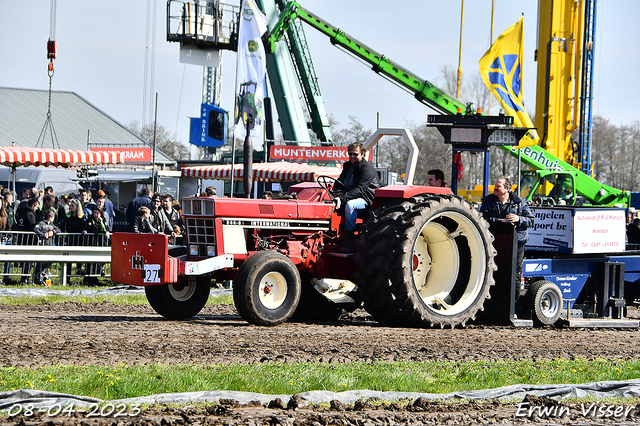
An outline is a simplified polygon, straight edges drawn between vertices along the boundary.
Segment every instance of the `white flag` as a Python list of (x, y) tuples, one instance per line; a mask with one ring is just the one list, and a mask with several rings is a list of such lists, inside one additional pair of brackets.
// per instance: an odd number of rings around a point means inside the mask
[(250, 133), (255, 146), (261, 146), (263, 141), (262, 125), (264, 118), (263, 106), (264, 88), (264, 81), (266, 70), (265, 50), (262, 42), (261, 37), (267, 30), (267, 19), (258, 8), (253, 0), (244, 0), (242, 4), (238, 43), (236, 100), (235, 111), (235, 136), (243, 140), (246, 135), (246, 127), (247, 119), (251, 116), (254, 122)]

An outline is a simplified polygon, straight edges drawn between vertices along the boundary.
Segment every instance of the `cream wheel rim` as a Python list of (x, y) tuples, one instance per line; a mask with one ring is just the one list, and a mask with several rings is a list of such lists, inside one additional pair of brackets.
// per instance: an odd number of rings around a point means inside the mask
[(268, 272), (261, 280), (259, 284), (259, 298), (262, 305), (269, 309), (276, 309), (282, 305), (286, 299), (288, 290), (286, 280), (283, 275), (278, 272)]

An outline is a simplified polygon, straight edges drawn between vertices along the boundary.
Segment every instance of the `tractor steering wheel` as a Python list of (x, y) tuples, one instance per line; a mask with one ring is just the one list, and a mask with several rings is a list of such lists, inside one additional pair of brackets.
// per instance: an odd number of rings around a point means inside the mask
[(320, 187), (326, 191), (329, 196), (330, 200), (333, 202), (335, 198), (333, 189), (338, 182), (342, 187), (346, 188), (343, 183), (336, 179), (332, 177), (324, 175), (319, 175), (321, 176), (317, 176), (316, 181), (320, 186)]

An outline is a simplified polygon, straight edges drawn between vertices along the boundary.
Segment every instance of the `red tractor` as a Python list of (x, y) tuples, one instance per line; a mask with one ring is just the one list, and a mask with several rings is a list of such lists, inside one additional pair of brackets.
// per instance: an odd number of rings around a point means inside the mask
[(112, 242), (111, 280), (119, 283), (144, 286), (149, 304), (161, 315), (170, 319), (184, 319), (197, 315), (207, 301), (212, 280), (233, 280), (234, 303), (240, 315), (251, 324), (273, 326), (293, 318), (335, 320), (342, 312), (362, 306), (378, 321), (385, 324), (408, 324), (426, 327), (463, 325), (474, 318), (488, 297), (493, 278), (495, 252), (487, 224), (472, 205), (445, 188), (399, 185), (386, 186), (376, 191), (374, 204), (360, 225), (354, 254), (339, 253), (345, 219), (336, 213), (331, 193), (333, 178), (321, 177), (316, 181), (291, 186), (288, 199), (256, 199), (185, 197), (181, 203), (186, 225), (186, 248), (170, 248), (165, 235), (115, 233)]

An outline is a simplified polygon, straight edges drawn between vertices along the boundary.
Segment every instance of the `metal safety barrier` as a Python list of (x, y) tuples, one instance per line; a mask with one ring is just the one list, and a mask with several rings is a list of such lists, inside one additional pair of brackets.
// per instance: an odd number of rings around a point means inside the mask
[[(110, 266), (111, 256), (110, 239), (100, 234), (84, 234), (60, 233), (47, 240), (42, 239), (32, 232), (8, 231), (0, 231), (0, 260), (3, 264), (0, 270), (0, 274), (4, 275), (5, 283), (15, 281), (12, 277), (20, 276), (20, 283), (27, 284), (32, 277), (34, 283), (40, 283), (54, 277), (59, 277), (61, 285), (67, 285), (69, 277), (79, 276), (88, 277), (95, 283), (98, 276), (106, 275), (106, 269)], [(75, 264), (75, 272), (72, 265)]]

